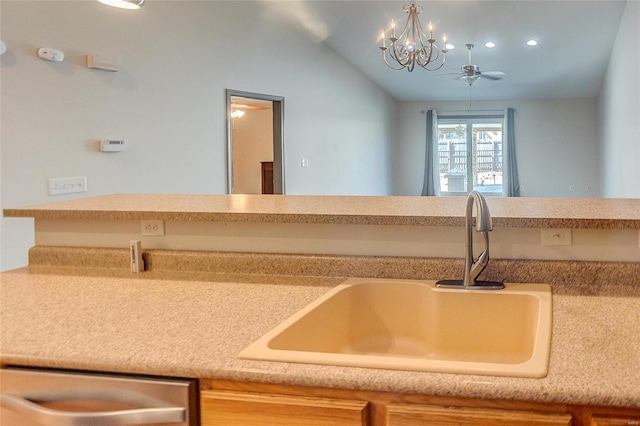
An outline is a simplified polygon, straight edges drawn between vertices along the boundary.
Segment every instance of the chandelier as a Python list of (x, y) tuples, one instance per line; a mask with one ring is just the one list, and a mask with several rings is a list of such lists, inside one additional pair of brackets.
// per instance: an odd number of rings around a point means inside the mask
[(378, 47), (382, 50), (383, 59), (386, 65), (395, 70), (407, 69), (411, 73), (417, 64), (428, 71), (435, 71), (441, 68), (445, 63), (447, 50), (446, 45), (446, 36), (443, 36), (443, 47), (440, 51), (432, 32), (433, 28), (431, 22), (428, 27), (429, 35), (427, 36), (423, 30), (418, 17), (423, 8), (416, 5), (415, 0), (411, 0), (403, 9), (408, 15), (407, 23), (400, 35), (396, 36), (395, 21), (391, 22), (391, 37), (388, 38), (390, 45), (386, 46), (386, 35), (384, 30), (381, 35), (382, 44)]

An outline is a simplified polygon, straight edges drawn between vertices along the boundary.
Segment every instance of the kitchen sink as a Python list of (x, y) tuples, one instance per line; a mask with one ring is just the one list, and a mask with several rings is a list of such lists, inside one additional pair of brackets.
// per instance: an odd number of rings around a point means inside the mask
[(507, 283), (504, 290), (474, 290), (437, 288), (434, 281), (379, 279), (349, 279), (331, 290), (267, 333), (240, 353), (240, 358), (248, 359), (435, 372), (475, 374), (520, 377), (543, 377), (547, 375), (550, 348), (552, 307), (551, 288), (546, 284), (523, 284)]

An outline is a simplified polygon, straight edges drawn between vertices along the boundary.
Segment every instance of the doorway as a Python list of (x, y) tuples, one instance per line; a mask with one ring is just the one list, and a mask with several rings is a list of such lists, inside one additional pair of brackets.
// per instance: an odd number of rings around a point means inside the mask
[(226, 89), (227, 128), (227, 193), (234, 194), (285, 194), (284, 175), (284, 148), (283, 134), (284, 122), (283, 118), (284, 106), (284, 97), (269, 95)]

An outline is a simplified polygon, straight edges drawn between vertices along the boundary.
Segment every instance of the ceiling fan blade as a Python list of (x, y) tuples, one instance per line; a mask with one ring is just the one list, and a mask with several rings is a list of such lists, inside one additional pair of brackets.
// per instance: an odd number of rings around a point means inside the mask
[(501, 80), (507, 74), (501, 71), (487, 71), (481, 73), (482, 78), (485, 78), (489, 80)]

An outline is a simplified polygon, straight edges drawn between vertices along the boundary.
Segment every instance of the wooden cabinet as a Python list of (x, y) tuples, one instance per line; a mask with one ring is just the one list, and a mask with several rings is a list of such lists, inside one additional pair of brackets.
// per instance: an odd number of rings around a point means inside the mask
[(302, 425), (333, 426), (337, 425), (354, 426), (365, 426), (369, 424), (368, 417), (367, 402), (322, 398), (310, 398), (298, 396), (212, 390), (202, 392), (201, 403), (201, 418), (202, 426), (245, 425), (277, 426)]
[(427, 425), (436, 426), (640, 426), (640, 409), (587, 406), (519, 401), (505, 401), (403, 394), (267, 384), (217, 380), (201, 380), (201, 412), (202, 426), (248, 425), (275, 426), (323, 425), (400, 426)]
[(591, 425), (594, 426), (640, 426), (640, 412), (637, 416), (629, 417), (609, 417), (593, 416)]
[(514, 410), (453, 407), (389, 404), (387, 408), (387, 419), (386, 424), (390, 426), (416, 426), (420, 425), (441, 426), (564, 426), (571, 426), (573, 417), (569, 414), (555, 413), (542, 413)]

